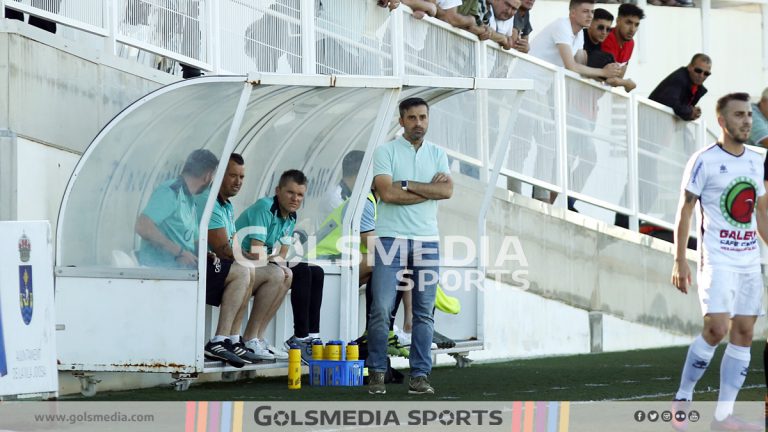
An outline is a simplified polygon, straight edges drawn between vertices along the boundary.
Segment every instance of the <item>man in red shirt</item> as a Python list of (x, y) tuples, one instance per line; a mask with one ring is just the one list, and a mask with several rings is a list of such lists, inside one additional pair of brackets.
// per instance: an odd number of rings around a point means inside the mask
[(601, 45), (601, 50), (613, 55), (616, 62), (622, 64), (623, 68), (621, 78), (623, 78), (626, 71), (627, 64), (632, 54), (634, 46), (634, 42), (633, 38), (639, 28), (640, 22), (645, 16), (643, 10), (634, 4), (628, 3), (624, 3), (619, 7), (616, 25)]

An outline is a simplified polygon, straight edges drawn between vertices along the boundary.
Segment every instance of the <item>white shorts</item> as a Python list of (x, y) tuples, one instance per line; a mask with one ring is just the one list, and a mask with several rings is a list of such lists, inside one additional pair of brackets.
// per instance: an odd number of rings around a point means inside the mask
[(760, 316), (764, 315), (762, 303), (764, 289), (762, 276), (761, 272), (739, 273), (729, 271), (706, 269), (698, 274), (698, 292), (702, 315), (717, 313), (729, 313), (731, 317), (738, 315), (747, 316)]

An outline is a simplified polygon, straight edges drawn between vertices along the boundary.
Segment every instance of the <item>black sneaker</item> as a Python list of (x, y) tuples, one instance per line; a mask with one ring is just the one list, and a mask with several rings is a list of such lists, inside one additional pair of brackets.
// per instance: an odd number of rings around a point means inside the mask
[(225, 339), (224, 341), (216, 342), (209, 341), (205, 346), (204, 351), (205, 356), (211, 359), (223, 361), (236, 368), (242, 368), (245, 364), (244, 360), (239, 357), (234, 351), (234, 347), (229, 339)]
[(455, 347), (456, 345), (455, 341), (441, 334), (434, 330), (433, 335), (433, 343), (435, 343), (439, 349), (447, 349)]
[(233, 348), (233, 352), (239, 357), (247, 364), (254, 364), (259, 362), (262, 360), (260, 357), (256, 356), (254, 351), (246, 347), (241, 338), (237, 343), (232, 344)]

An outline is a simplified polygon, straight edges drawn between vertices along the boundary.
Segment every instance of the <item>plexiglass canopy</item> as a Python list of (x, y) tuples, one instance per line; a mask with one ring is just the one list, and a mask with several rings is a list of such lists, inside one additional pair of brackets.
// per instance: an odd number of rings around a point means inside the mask
[[(329, 212), (327, 193), (340, 183), (343, 157), (351, 150), (367, 151), (353, 195), (363, 201), (371, 179), (369, 171), (371, 151), (378, 144), (392, 138), (399, 129), (396, 106), (398, 98), (421, 96), (433, 106), (433, 138), (461, 160), (482, 166), (488, 157), (487, 144), (478, 141), (476, 109), (486, 103), (471, 86), (401, 87), (400, 79), (359, 77), (261, 75), (256, 77), (208, 77), (175, 83), (149, 94), (123, 111), (99, 133), (80, 160), (66, 190), (60, 213), (57, 236), (57, 266), (98, 272), (138, 266), (135, 255), (142, 241), (135, 231), (137, 218), (144, 210), (152, 193), (161, 183), (178, 177), (188, 155), (196, 149), (208, 149), (221, 161), (211, 188), (218, 190), (229, 153), (235, 151), (242, 154), (246, 162), (245, 182), (238, 195), (232, 199), (236, 216), (259, 198), (272, 195), (281, 173), (288, 169), (301, 169), (309, 179), (307, 195), (300, 212), (296, 230), (310, 236), (318, 229)], [(197, 226), (207, 226), (208, 214), (202, 211)], [(207, 230), (202, 230), (194, 235), (204, 243)], [(215, 196), (205, 201), (207, 211), (211, 210)], [(479, 178), (479, 169), (467, 170), (472, 177)], [(517, 89), (494, 91), (516, 93)], [(452, 166), (459, 172), (459, 163)]]

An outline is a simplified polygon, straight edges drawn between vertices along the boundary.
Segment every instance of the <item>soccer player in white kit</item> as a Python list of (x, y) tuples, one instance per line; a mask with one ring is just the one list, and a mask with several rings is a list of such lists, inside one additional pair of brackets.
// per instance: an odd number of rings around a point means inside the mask
[[(691, 283), (691, 272), (686, 259), (686, 247), (690, 230), (690, 220), (698, 202), (698, 217), (699, 253), (697, 279), (699, 299), (703, 317), (703, 329), (690, 346), (683, 369), (680, 386), (675, 396), (675, 401), (691, 401), (695, 384), (703, 375), (713, 356), (718, 344), (730, 330), (730, 338), (721, 364), (718, 402), (711, 430), (763, 430), (762, 426), (747, 423), (732, 415), (734, 403), (748, 372), (754, 324), (761, 312), (763, 291), (758, 235), (764, 240), (768, 239), (768, 199), (763, 182), (763, 156), (745, 146), (753, 123), (749, 94), (732, 92), (717, 101), (717, 118), (722, 131), (722, 139), (693, 155), (688, 162), (683, 179), (675, 231), (675, 257), (671, 281), (677, 289), (686, 294)], [(673, 421), (673, 427), (681, 431), (687, 427), (686, 422)]]

